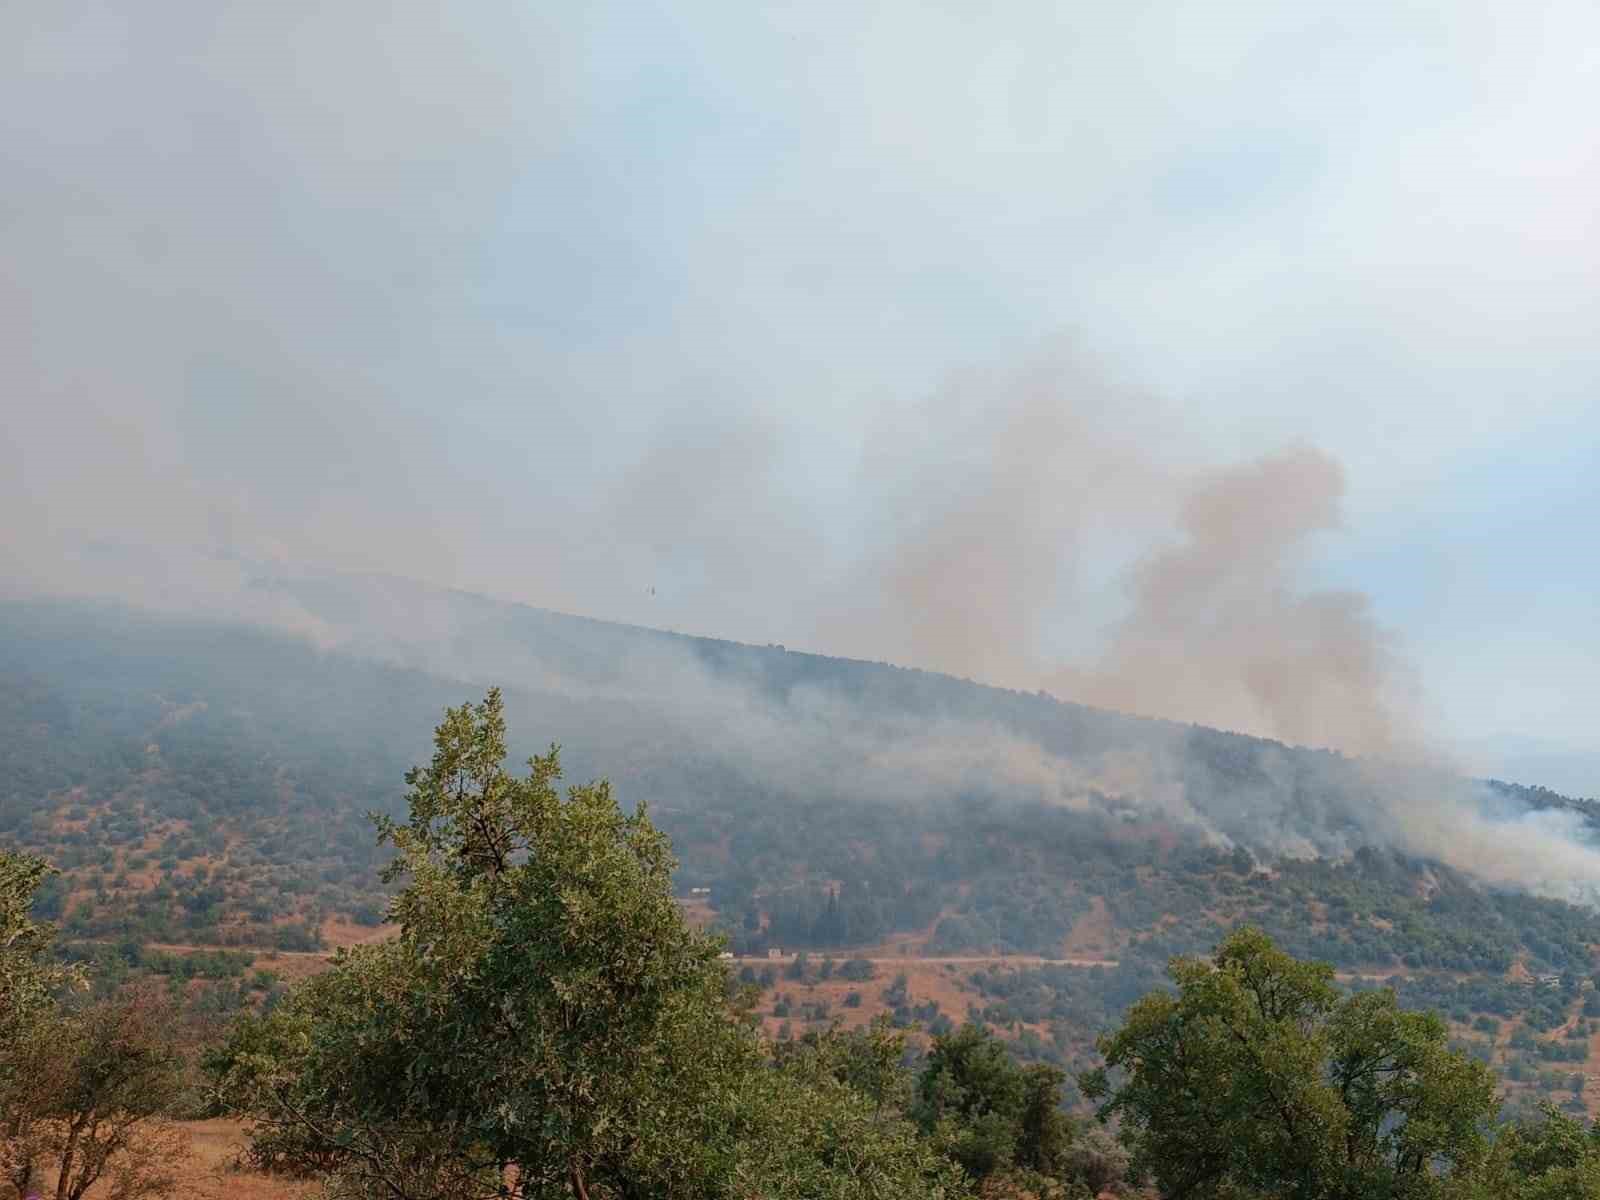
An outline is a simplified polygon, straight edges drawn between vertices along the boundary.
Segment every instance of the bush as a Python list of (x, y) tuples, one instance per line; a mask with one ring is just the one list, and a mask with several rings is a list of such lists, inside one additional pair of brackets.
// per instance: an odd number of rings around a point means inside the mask
[(285, 951), (307, 952), (319, 949), (321, 945), (321, 939), (315, 930), (299, 925), (290, 925), (278, 928), (274, 934), (274, 943), (277, 949)]
[(1127, 1181), (1130, 1165), (1128, 1152), (1107, 1129), (1096, 1126), (1085, 1130), (1067, 1151), (1067, 1177), (1085, 1185), (1089, 1194), (1097, 1196), (1104, 1192), (1113, 1190)]
[(908, 988), (908, 977), (902, 972), (895, 979), (884, 994), (884, 1002), (891, 1007), (900, 1007), (906, 1005), (909, 993)]

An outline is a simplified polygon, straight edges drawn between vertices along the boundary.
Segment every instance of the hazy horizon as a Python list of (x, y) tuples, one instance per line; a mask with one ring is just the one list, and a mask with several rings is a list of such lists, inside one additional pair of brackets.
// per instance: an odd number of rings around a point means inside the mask
[[(605, 4), (546, 14), (498, 4), (433, 16), (308, 5), (185, 5), (137, 13), (93, 2), (0, 14), (0, 153), (10, 170), (0, 233), (0, 395), (1, 568), (7, 593), (105, 595), (164, 610), (227, 612), (252, 571), (371, 570), (599, 618), (945, 670), (994, 683), (1359, 752), (1429, 747), (1486, 774), (1543, 762), (1558, 789), (1600, 794), (1600, 628), (1592, 619), (1600, 569), (1582, 549), (1600, 497), (1597, 168), (1586, 126), (1600, 87), (1590, 55), (1600, 18), (1589, 6), (1277, 6), (1243, 2), (1203, 14), (1165, 3), (1077, 13), (1028, 4), (1000, 15), (895, 5), (752, 10)], [(237, 609), (237, 616), (292, 625), (292, 614)]]

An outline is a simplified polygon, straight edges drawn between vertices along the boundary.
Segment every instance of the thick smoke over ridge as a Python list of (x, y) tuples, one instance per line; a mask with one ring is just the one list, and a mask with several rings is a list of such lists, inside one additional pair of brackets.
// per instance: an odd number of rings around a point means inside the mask
[(925, 665), (972, 678), (1018, 686), (1038, 678), (1039, 643), (1079, 585), (1078, 559), (1096, 526), (1128, 530), (1161, 503), (1169, 482), (1139, 435), (1137, 415), (1149, 406), (1069, 356), (1056, 355), (1025, 370), (961, 376), (923, 404), (883, 422), (866, 444), (861, 471), (889, 528), (851, 577), (851, 602), (822, 627), (822, 645), (845, 645), (867, 656)]
[[(1082, 702), (1365, 754), (1416, 753), (1419, 744), (1403, 660), (1359, 591), (1305, 588), (1298, 577), (1314, 539), (1340, 529), (1345, 480), (1340, 464), (1313, 447), (1295, 447), (1232, 467), (1196, 468), (1159, 456), (1147, 433), (1152, 406), (1069, 360), (1059, 358), (1029, 371), (987, 380), (965, 379), (881, 435), (867, 450), (865, 474), (900, 474), (888, 491), (896, 532), (860, 568), (844, 630), (824, 628), (824, 641), (858, 642), (865, 624), (875, 656), (920, 663), (990, 682), (1048, 690)], [(1047, 643), (1052, 631), (1082, 623), (1092, 599), (1084, 579), (1090, 541), (1141, 544), (1155, 538), (1158, 544), (1127, 570), (1128, 604), (1086, 663), (1055, 662)], [(1162, 540), (1161, 520), (1175, 508), (1176, 541)]]
[[(1301, 751), (1272, 742), (1240, 740), (1220, 746), (1230, 766), (1216, 772), (1217, 735), (1169, 723), (1095, 719), (1084, 732), (1081, 711), (1028, 698), (1032, 719), (1017, 725), (999, 693), (992, 706), (971, 690), (953, 709), (938, 680), (860, 664), (854, 683), (826, 668), (818, 679), (780, 650), (751, 651), (767, 666), (706, 655), (696, 644), (646, 631), (546, 616), (483, 598), (443, 593), (398, 580), (343, 577), (283, 582), (261, 588), (333, 630), (343, 649), (423, 668), (473, 689), (502, 682), (522, 696), (539, 736), (569, 737), (569, 712), (581, 712), (598, 770), (607, 770), (609, 753), (627, 758), (644, 746), (674, 746), (768, 794), (905, 805), (989, 804), (1062, 807), (1174, 832), (1220, 847), (1243, 846), (1262, 859), (1348, 856), (1363, 846), (1385, 847), (1466, 870), (1490, 883), (1596, 904), (1600, 863), (1594, 829), (1573, 811), (1527, 811), (1444, 768)], [(921, 687), (919, 677), (946, 698), (907, 702)], [(800, 672), (792, 682), (774, 689), (769, 673)]]
[(1344, 479), (1340, 465), (1312, 448), (1298, 448), (1215, 473), (1187, 495), (1180, 514), (1181, 542), (1147, 556), (1132, 573), (1132, 609), (1118, 624), (1102, 660), (1077, 678), (1064, 674), (1060, 686), (1087, 703), (1261, 733), (1299, 744), (1330, 745), (1355, 753), (1384, 755), (1417, 748), (1400, 695), (1403, 669), (1388, 633), (1373, 620), (1368, 597), (1350, 590), (1297, 590), (1293, 578), (1296, 555), (1314, 535), (1339, 528)]
[[(1230, 467), (1183, 471), (1157, 458), (1137, 438), (1113, 435), (1107, 388), (1085, 374), (1057, 369), (1016, 380), (996, 397), (957, 465), (912, 478), (936, 498), (870, 566), (868, 574), (900, 614), (915, 657), (959, 672), (1027, 688), (1041, 682), (1057, 695), (1093, 705), (1251, 733), (1301, 745), (1326, 746), (1387, 761), (1330, 762), (1316, 811), (1289, 802), (1310, 781), (1282, 776), (1254, 791), (1198, 792), (1184, 762), (1190, 748), (1177, 730), (1156, 744), (1073, 764), (999, 738), (985, 743), (995, 775), (1052, 793), (1063, 803), (1111, 802), (1146, 818), (1170, 821), (1214, 843), (1244, 845), (1266, 856), (1342, 856), (1371, 843), (1459, 866), (1493, 883), (1593, 902), (1600, 865), (1591, 830), (1574, 814), (1505, 814), (1480, 789), (1439, 764), (1415, 707), (1415, 681), (1392, 635), (1374, 619), (1368, 597), (1354, 590), (1306, 588), (1298, 580), (1305, 553), (1317, 537), (1338, 531), (1346, 482), (1340, 463), (1304, 445)], [(1071, 611), (1083, 538), (1088, 531), (1148, 532), (1156, 510), (1175, 503), (1177, 537), (1143, 555), (1127, 572), (1129, 603), (1087, 665), (1049, 666), (1036, 645), (1041, 629)], [(1254, 762), (1269, 778), (1282, 767), (1280, 752), (1265, 747)], [(962, 753), (947, 747), (920, 762), (956, 761)]]
[[(1434, 767), (1430, 712), (1412, 700), (1411, 653), (1438, 664), (1457, 726), (1592, 741), (1594, 571), (1572, 552), (1592, 524), (1600, 265), (1593, 230), (1594, 5), (1508, 22), (1501, 6), (1464, 6), (1442, 41), (1416, 6), (1170, 6), (1023, 5), (994, 22), (920, 5), (889, 21), (872, 6), (793, 6), (777, 24), (757, 7), (589, 5), (390, 6), (381, 19), (348, 5), (129, 4), (0, 5), (0, 144), (9, 171), (0, 238), (0, 595), (108, 597), (162, 612), (267, 625), (329, 648), (422, 662), (451, 678), (652, 707), (754, 775), (901, 799), (979, 794), (1122, 811), (1271, 854), (1341, 854), (1366, 841), (1445, 858), (1503, 883), (1600, 876), (1581, 829), (1553, 814), (1505, 814), (1444, 771), (1332, 764), (1320, 791), (1271, 746), (1251, 752), (1261, 782), (1215, 789), (1197, 779), (1193, 731), (1176, 727), (1097, 756), (983, 718), (898, 713), (814, 687), (775, 698), (677, 651), (594, 632), (614, 657), (600, 679), (491, 627), (448, 586), (621, 621), (893, 661), (1086, 702)], [(1321, 548), (1341, 537), (1348, 533), (1419, 631), (1448, 587), (1451, 613), (1404, 646), (1361, 592), (1313, 579)], [(1066, 327), (1161, 394), (1151, 398), (1071, 352), (937, 382), (961, 362), (1011, 362)], [(365, 571), (363, 605), (255, 582)]]
[[(859, 472), (874, 524), (848, 569), (831, 577), (828, 562), (853, 557), (775, 483), (789, 469), (782, 437), (741, 427), (719, 440), (707, 429), (664, 430), (616, 489), (592, 532), (566, 538), (592, 558), (638, 552), (676, 580), (737, 589), (743, 572), (787, 574), (797, 608), (829, 596), (818, 648), (939, 669), (1094, 705), (1388, 758), (1417, 759), (1422, 740), (1408, 703), (1405, 659), (1359, 593), (1306, 586), (1303, 571), (1317, 540), (1339, 531), (1346, 482), (1337, 461), (1305, 446), (1229, 466), (1190, 463), (1163, 438), (1155, 407), (1066, 356), (1023, 372), (967, 375), (868, 439)], [(614, 713), (608, 732), (698, 745), (740, 774), (793, 795), (839, 793), (860, 801), (1037, 803), (1127, 816), (1263, 856), (1346, 855), (1362, 845), (1382, 845), (1465, 868), (1494, 883), (1580, 896), (1600, 864), (1582, 824), (1556, 815), (1495, 812), (1473, 786), (1443, 771), (1327, 758), (1326, 779), (1270, 744), (1249, 752), (1258, 784), (1218, 788), (1196, 773), (1191, 730), (1152, 724), (1126, 742), (1071, 749), (983, 714), (909, 711), (811, 683), (775, 695), (667, 640), (595, 625), (569, 646), (517, 634), (514, 608), (388, 577), (307, 572), (289, 558), (254, 565), (236, 556), (165, 550), (153, 557), (103, 545), (73, 559), (75, 593), (113, 592), (146, 608), (271, 625), (332, 648), (409, 663), (476, 687), (490, 682), (590, 703), (585, 711)], [(1092, 625), (1106, 632), (1064, 655), (1053, 636)], [(1125, 581), (1126, 605), (1107, 605), (1105, 576)], [(725, 459), (739, 468), (707, 491)], [(558, 549), (548, 568), (557, 577), (568, 563)], [(751, 579), (750, 605), (772, 581)]]

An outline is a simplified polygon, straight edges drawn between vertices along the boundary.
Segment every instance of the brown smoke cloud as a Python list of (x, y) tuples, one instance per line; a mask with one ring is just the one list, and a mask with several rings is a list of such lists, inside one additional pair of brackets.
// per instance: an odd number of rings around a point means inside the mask
[(848, 582), (848, 601), (833, 607), (817, 640), (869, 657), (916, 664), (983, 681), (1031, 686), (1039, 679), (1040, 638), (1078, 584), (1076, 568), (1084, 536), (1114, 514), (1119, 522), (1145, 517), (1163, 492), (1163, 476), (1135, 421), (1116, 418), (1142, 411), (1141, 399), (1115, 386), (1068, 354), (1058, 354), (1021, 371), (960, 375), (928, 401), (879, 424), (867, 446), (862, 471), (888, 529)]
[[(881, 481), (892, 533), (862, 565), (844, 605), (818, 640), (1006, 686), (1044, 689), (1080, 702), (1363, 754), (1414, 756), (1419, 746), (1413, 684), (1404, 658), (1360, 591), (1306, 588), (1301, 573), (1316, 539), (1339, 530), (1346, 482), (1341, 465), (1320, 450), (1301, 445), (1222, 469), (1182, 464), (1161, 439), (1157, 406), (1108, 383), (1080, 361), (1064, 354), (1026, 372), (965, 376), (927, 404), (882, 427), (864, 459), (866, 474)], [(1123, 548), (1154, 544), (1126, 573), (1127, 607), (1110, 614), (1101, 646), (1068, 663), (1050, 649), (1052, 634), (1078, 635), (1099, 616), (1083, 564), (1088, 540)]]
[(1403, 665), (1390, 636), (1374, 619), (1367, 596), (1349, 590), (1300, 590), (1296, 581), (1300, 557), (1314, 537), (1338, 529), (1345, 481), (1341, 465), (1317, 449), (1298, 447), (1212, 473), (1190, 489), (1179, 512), (1179, 542), (1148, 555), (1132, 573), (1132, 609), (1116, 627), (1105, 655), (1091, 670), (1058, 674), (1053, 686), (1087, 703), (1273, 736), (1294, 743), (1335, 747), (1362, 754), (1388, 755), (1416, 748)]

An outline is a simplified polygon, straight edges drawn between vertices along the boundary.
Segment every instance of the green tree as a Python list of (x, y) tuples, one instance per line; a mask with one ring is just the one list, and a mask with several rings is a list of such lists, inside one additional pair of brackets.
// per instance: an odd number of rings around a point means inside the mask
[(47, 956), (54, 932), (50, 926), (33, 921), (31, 914), (36, 895), (53, 870), (42, 860), (0, 849), (0, 1115), (0, 1173), (23, 1196), (35, 1178), (37, 1160), (45, 1150), (46, 1131), (39, 1122), (44, 1098), (40, 1081), (47, 1078), (57, 1032), (56, 994), (62, 986), (78, 981), (76, 976), (50, 963)]
[(1052, 1179), (1061, 1173), (1072, 1134), (1070, 1123), (1061, 1106), (1064, 1075), (1059, 1069), (1043, 1064), (1025, 1068), (1018, 1065), (1004, 1042), (981, 1027), (970, 1024), (934, 1039), (917, 1082), (913, 1112), (921, 1125), (977, 1180), (1014, 1169)]
[(804, 1062), (808, 1074), (826, 1074), (872, 1101), (879, 1109), (902, 1111), (909, 1099), (911, 1081), (902, 1064), (907, 1051), (907, 1033), (892, 1027), (887, 1014), (879, 1014), (867, 1027), (851, 1031), (836, 1029), (808, 1032), (800, 1038), (774, 1047), (775, 1061), (780, 1068), (791, 1069)]
[(951, 1156), (978, 1180), (1009, 1167), (1014, 1157), (1024, 1093), (1020, 1073), (1003, 1043), (977, 1025), (966, 1025), (953, 1033), (934, 1039), (917, 1083), (914, 1113), (925, 1131), (939, 1139)]
[(39, 859), (0, 851), (0, 1114), (0, 1176), (21, 1197), (31, 1193), (46, 1162), (56, 1171), (56, 1200), (77, 1200), (102, 1180), (122, 1200), (169, 1194), (174, 1185), (173, 1162), (184, 1153), (183, 1139), (163, 1119), (181, 1090), (181, 1060), (172, 1041), (173, 1013), (149, 994), (129, 990), (81, 1008), (63, 1003), (83, 982), (82, 975), (48, 961), (53, 929), (31, 919), (32, 903), (51, 869)]
[(777, 1047), (777, 1069), (745, 1075), (743, 1096), (739, 1104), (731, 1195), (752, 1200), (786, 1197), (828, 1200), (856, 1197), (955, 1198), (968, 1192), (962, 1171), (901, 1114), (910, 1083), (900, 1065), (907, 1037), (880, 1018), (865, 1030), (812, 1032)]
[(39, 1064), (43, 1072), (35, 1081), (34, 1133), (39, 1151), (53, 1166), (57, 1177), (56, 1200), (78, 1200), (103, 1180), (119, 1200), (169, 1195), (176, 1183), (174, 1165), (186, 1152), (186, 1138), (165, 1119), (183, 1090), (183, 1060), (175, 1042), (176, 1013), (153, 993), (135, 989), (113, 996), (68, 1015), (51, 1030), (49, 1049)]
[(1074, 1134), (1072, 1124), (1062, 1106), (1062, 1090), (1066, 1075), (1059, 1067), (1041, 1063), (1024, 1067), (1022, 1105), (1018, 1118), (1018, 1132), (1015, 1160), (1023, 1169), (1048, 1177), (1056, 1177), (1063, 1172)]
[(292, 999), (271, 1034), (245, 1027), (222, 1065), (259, 1105), (279, 1151), (337, 1165), (346, 1186), (358, 1194), (410, 1196), (493, 1194), (511, 1177), (527, 1196), (619, 1192), (644, 1180), (665, 1191), (689, 1189), (710, 1167), (704, 1112), (694, 1110), (714, 1075), (746, 1054), (719, 1013), (724, 993), (716, 943), (685, 926), (672, 895), (669, 846), (642, 810), (624, 815), (602, 781), (557, 792), (558, 752), (534, 758), (523, 778), (505, 771), (505, 724), (500, 694), (494, 690), (482, 704), (451, 709), (437, 730), (432, 763), (407, 773), (409, 820), (378, 819), (380, 837), (399, 851), (386, 879), (406, 881), (389, 910), (401, 933), (390, 943), (349, 953)]
[(1102, 1101), (1101, 1117), (1119, 1116), (1136, 1168), (1149, 1173), (1171, 1200), (1273, 1196), (1289, 1200), (1373, 1200), (1433, 1196), (1449, 1177), (1470, 1178), (1488, 1149), (1481, 1129), (1496, 1111), (1493, 1074), (1480, 1063), (1446, 1049), (1446, 1027), (1436, 1015), (1400, 1011), (1391, 991), (1340, 997), (1327, 964), (1297, 962), (1255, 929), (1230, 934), (1211, 960), (1176, 958), (1168, 968), (1178, 991), (1148, 994), (1130, 1009), (1120, 1030), (1100, 1042), (1107, 1066), (1121, 1075), (1115, 1090), (1102, 1070), (1084, 1078), (1085, 1093)]
[(754, 1200), (949, 1200), (970, 1195), (961, 1169), (922, 1137), (915, 1125), (896, 1114), (878, 1109), (869, 1098), (833, 1078), (785, 1070), (746, 1078), (730, 1161), (730, 1178), (702, 1195)]
[(300, 987), (269, 1018), (243, 1020), (211, 1065), (226, 1101), (258, 1117), (261, 1157), (309, 1170), (329, 1170), (345, 1195), (413, 1200), (509, 1195), (529, 1198), (939, 1196), (959, 1192), (959, 1181), (903, 1120), (824, 1069), (772, 1069), (751, 1026), (729, 1010), (719, 942), (686, 926), (672, 892), (670, 847), (643, 810), (624, 814), (603, 781), (557, 792), (558, 752), (534, 758), (522, 778), (504, 771), (505, 724), (500, 695), (492, 690), (482, 704), (448, 710), (436, 733), (432, 763), (408, 773), (407, 821), (378, 820), (381, 836), (399, 851), (388, 878), (404, 881), (389, 910), (401, 931), (394, 941), (342, 954), (331, 970)]
[[(53, 927), (34, 921), (31, 915), (37, 893), (54, 871), (41, 859), (0, 849), (0, 1051), (16, 1043), (32, 1021), (50, 1010), (54, 991), (68, 978), (68, 974), (48, 961), (47, 953), (54, 936)], [(4, 1060), (0, 1058), (0, 1071), (4, 1071)]]
[(1516, 1122), (1500, 1129), (1484, 1167), (1470, 1177), (1455, 1180), (1445, 1193), (1449, 1200), (1600, 1200), (1600, 1126), (1585, 1130), (1581, 1123), (1548, 1104), (1537, 1120)]

